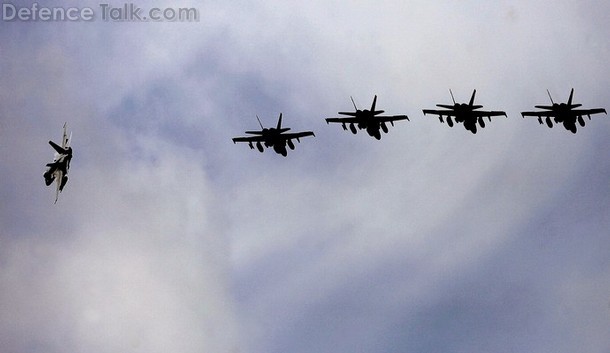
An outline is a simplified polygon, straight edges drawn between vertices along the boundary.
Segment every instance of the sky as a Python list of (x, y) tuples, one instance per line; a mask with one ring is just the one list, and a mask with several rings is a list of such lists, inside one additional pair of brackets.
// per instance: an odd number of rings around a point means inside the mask
[[(332, 1), (282, 2), (190, 1), (133, 3), (143, 9), (195, 7), (200, 15), (198, 22), (102, 21), (99, 1), (44, 1), (46, 7), (91, 7), (97, 16), (91, 21), (0, 21), (0, 347), (7, 352), (228, 352), (232, 353), (329, 352), (608, 352), (610, 342), (610, 118), (598, 114), (574, 135), (560, 126), (550, 129), (519, 113), (549, 102), (547, 88), (556, 102), (565, 102), (574, 87), (574, 101), (586, 108), (610, 108), (610, 3), (595, 1)], [(398, 122), (378, 141), (362, 132), (355, 135), (323, 120), (352, 108), (351, 95), (359, 108), (368, 108), (377, 94), (377, 107), (391, 114), (407, 114), (411, 120)], [(421, 110), (451, 103), (450, 88), (458, 102), (467, 102), (475, 88), (477, 105), (508, 112), (474, 135), (459, 125), (450, 128)], [(284, 158), (270, 149), (261, 154), (244, 144), (233, 144), (231, 138), (258, 128), (257, 114), (265, 126), (274, 126), (281, 111), (285, 128), (315, 131)], [(60, 141), (64, 121), (73, 133), (73, 155), (68, 184), (54, 205), (54, 188), (44, 186), (42, 173), (54, 154), (47, 140)], [(13, 1), (15, 7), (31, 7), (31, 2)]]

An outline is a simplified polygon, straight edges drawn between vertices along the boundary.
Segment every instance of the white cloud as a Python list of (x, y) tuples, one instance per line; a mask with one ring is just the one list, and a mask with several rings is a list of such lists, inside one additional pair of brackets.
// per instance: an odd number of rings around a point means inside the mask
[[(46, 351), (188, 350), (225, 351), (347, 350), (356, 347), (372, 350), (492, 350), (503, 345), (521, 350), (557, 349), (567, 351), (585, 341), (592, 352), (603, 352), (603, 313), (586, 320), (606, 294), (592, 284), (605, 274), (593, 272), (588, 260), (563, 259), (564, 267), (553, 266), (576, 233), (587, 240), (578, 253), (594, 253), (590, 263), (599, 263), (605, 243), (599, 213), (588, 212), (607, 199), (586, 190), (603, 188), (606, 168), (590, 168), (605, 149), (607, 117), (595, 120), (576, 135), (520, 118), (519, 112), (545, 102), (547, 87), (561, 101), (573, 86), (584, 105), (607, 106), (603, 42), (608, 30), (587, 23), (594, 10), (569, 3), (523, 2), (488, 5), (449, 1), (441, 3), (366, 2), (351, 6), (336, 2), (200, 5), (203, 17), (199, 24), (80, 24), (47, 33), (44, 47), (7, 41), (11, 59), (2, 61), (10, 75), (0, 84), (3, 116), (24, 118), (0, 125), (11, 133), (3, 133), (2, 164), (13, 165), (2, 193), (10, 196), (12, 208), (2, 205), (1, 287), (11, 289), (2, 293), (0, 327), (12, 348)], [(392, 114), (408, 113), (412, 121), (397, 124), (380, 142), (324, 124), (323, 118), (350, 107), (349, 94), (364, 108), (375, 94), (379, 94), (378, 107)], [(286, 158), (233, 145), (229, 138), (255, 126), (257, 113), (269, 126), (281, 110), (287, 127), (316, 131), (316, 137), (303, 142)], [(56, 208), (37, 201), (51, 199), (52, 190), (41, 187), (40, 168), (52, 154), (45, 144), (67, 117), (73, 129), (77, 148), (70, 181)], [(477, 135), (421, 115), (421, 109), (450, 101), (449, 87), (462, 102), (477, 88), (477, 100), (490, 109), (506, 110), (510, 118), (493, 121)], [(568, 227), (558, 209), (579, 211), (578, 226)], [(534, 247), (545, 241), (552, 223), (557, 248)], [(551, 324), (555, 317), (562, 320), (538, 337), (527, 329)], [(552, 309), (559, 302), (573, 314), (574, 322)], [(578, 324), (588, 328), (566, 336), (559, 333)], [(26, 37), (40, 40), (39, 27), (31, 27)]]
[[(6, 348), (14, 350), (27, 349), (28, 344), (35, 342), (45, 351), (105, 351), (128, 350), (162, 352), (170, 350), (191, 351), (225, 351), (238, 347), (228, 279), (227, 246), (222, 230), (214, 219), (214, 197), (205, 183), (206, 177), (201, 168), (192, 164), (192, 151), (176, 150), (168, 145), (145, 142), (154, 163), (117, 158), (113, 170), (104, 172), (94, 163), (75, 169), (78, 176), (64, 192), (74, 196), (62, 198), (52, 211), (61, 212), (58, 207), (64, 207), (68, 213), (63, 215), (67, 222), (34, 237), (19, 239), (4, 238), (2, 279), (4, 311), (2, 317), (4, 337), (14, 336), (22, 338)], [(32, 325), (39, 329), (31, 331)], [(11, 325), (16, 320), (20, 325)]]
[[(215, 204), (215, 192), (209, 184), (200, 152), (184, 147), (179, 147), (148, 131), (135, 132), (115, 128), (96, 107), (111, 103), (136, 87), (167, 72), (147, 71), (141, 81), (138, 72), (126, 74), (119, 79), (103, 67), (122, 68), (104, 58), (83, 77), (77, 66), (85, 65), (82, 54), (53, 43), (36, 45), (36, 31), (26, 34), (35, 42), (22, 52), (16, 44), (2, 62), (10, 64), (10, 69), (2, 84), (3, 143), (2, 156), (3, 165), (11, 165), (3, 191), (10, 195), (9, 203), (3, 203), (0, 266), (1, 305), (0, 334), (4, 349), (12, 351), (56, 352), (85, 351), (97, 352), (140, 351), (152, 352), (231, 351), (240, 347), (230, 287), (229, 249)], [(52, 202), (53, 189), (44, 187), (41, 175), (53, 152), (45, 141), (58, 139), (63, 120), (74, 133), (73, 145), (75, 152), (69, 181), (56, 206)], [(116, 83), (114, 99), (103, 94)], [(81, 82), (99, 82), (79, 90)], [(130, 81), (130, 87), (122, 87), (121, 80)]]

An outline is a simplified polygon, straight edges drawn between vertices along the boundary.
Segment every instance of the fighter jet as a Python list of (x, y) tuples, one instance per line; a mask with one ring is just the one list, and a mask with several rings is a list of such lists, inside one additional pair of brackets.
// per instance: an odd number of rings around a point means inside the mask
[(545, 121), (549, 128), (553, 127), (552, 119), (556, 123), (562, 123), (565, 128), (573, 133), (577, 132), (576, 122), (577, 120), (581, 127), (585, 127), (584, 115), (588, 116), (589, 120), (591, 120), (591, 115), (596, 114), (603, 113), (607, 114), (606, 110), (602, 108), (588, 109), (573, 109), (582, 106), (582, 104), (572, 104), (573, 95), (574, 89), (572, 89), (567, 103), (555, 103), (552, 98), (549, 91), (547, 90), (552, 106), (545, 106), (539, 105), (534, 107), (545, 110), (534, 112), (521, 112), (522, 117), (531, 116), (538, 117), (538, 122), (543, 125), (543, 117), (545, 117)]
[(71, 140), (71, 132), (69, 138), (67, 134), (67, 124), (65, 122), (63, 128), (63, 133), (61, 147), (52, 141), (49, 141), (49, 143), (55, 151), (53, 162), (46, 164), (47, 169), (43, 175), (47, 186), (51, 185), (56, 180), (56, 192), (55, 203), (57, 202), (59, 194), (65, 186), (68, 180), (68, 176), (67, 176), (73, 154), (72, 149), (69, 145)]
[(468, 104), (464, 103), (459, 104), (455, 102), (453, 94), (450, 89), (450, 93), (454, 104), (452, 105), (437, 104), (437, 107), (448, 109), (449, 110), (423, 110), (424, 115), (429, 114), (433, 114), (438, 115), (441, 123), (443, 123), (443, 116), (446, 116), (448, 125), (452, 127), (454, 122), (452, 116), (456, 123), (463, 123), (465, 128), (475, 134), (477, 131), (477, 121), (481, 128), (485, 128), (485, 123), (483, 117), (487, 117), (491, 121), (491, 116), (507, 116), (504, 111), (479, 111), (478, 109), (482, 108), (482, 105), (474, 105), (476, 90), (475, 88)]
[(295, 146), (292, 140), (297, 140), (300, 144), (300, 138), (308, 136), (315, 136), (315, 134), (311, 131), (292, 133), (285, 133), (291, 129), (289, 128), (282, 128), (282, 113), (280, 113), (276, 128), (264, 128), (258, 117), (257, 119), (261, 127), (261, 131), (246, 131), (245, 134), (251, 134), (256, 136), (238, 137), (232, 139), (234, 143), (241, 142), (247, 142), (250, 148), (254, 150), (254, 144), (261, 153), (264, 152), (264, 147), (272, 147), (275, 152), (285, 157), (287, 156), (286, 145), (292, 150), (294, 150)]
[(388, 122), (394, 127), (394, 121), (409, 119), (407, 115), (381, 116), (379, 114), (383, 113), (383, 110), (375, 110), (377, 97), (375, 94), (372, 105), (370, 110), (362, 110), (358, 109), (352, 97), (350, 97), (356, 112), (339, 112), (337, 114), (349, 116), (351, 117), (325, 118), (327, 124), (332, 123), (341, 123), (344, 130), (348, 129), (346, 124), (349, 124), (350, 129), (353, 134), (357, 133), (358, 129), (362, 130), (365, 129), (369, 135), (379, 140), (381, 139), (381, 135), (380, 128), (384, 133), (388, 133), (388, 128), (386, 124)]

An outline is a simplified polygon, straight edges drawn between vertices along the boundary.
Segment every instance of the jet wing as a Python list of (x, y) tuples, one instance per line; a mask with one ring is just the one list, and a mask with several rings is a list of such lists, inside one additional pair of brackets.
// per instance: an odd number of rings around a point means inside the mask
[(315, 137), (315, 134), (311, 131), (305, 131), (307, 132), (289, 133), (285, 133), (278, 136), (279, 139), (287, 140), (292, 139), (298, 139), (302, 137), (313, 136)]
[(377, 120), (380, 122), (390, 122), (402, 120), (409, 120), (409, 119), (407, 115), (395, 115), (393, 116), (376, 116)]
[(521, 113), (522, 117), (524, 117), (528, 116), (541, 118), (542, 117), (552, 117), (556, 115), (553, 111), (539, 111), (537, 112), (523, 112)]
[(493, 116), (503, 116), (507, 117), (506, 113), (503, 111), (478, 111), (474, 110), (476, 111), (472, 111), (471, 115), (472, 114), (477, 117), (486, 117), (490, 118)]
[(361, 121), (361, 120), (354, 117), (350, 117), (342, 118), (344, 117), (339, 117), (337, 118), (327, 118), (325, 119), (327, 123), (357, 123)]
[(56, 203), (58, 199), (59, 195), (62, 181), (63, 179), (63, 171), (62, 171), (59, 169), (58, 169), (54, 172), (56, 184), (56, 197), (54, 203)]
[(429, 114), (433, 114), (441, 116), (456, 116), (456, 112), (453, 110), (434, 110), (424, 109), (423, 111), (424, 115)]
[(264, 142), (265, 140), (263, 137), (263, 136), (258, 136), (237, 137), (232, 139), (232, 140), (234, 143), (241, 142), (250, 142), (248, 143), (255, 142)]
[(587, 109), (573, 110), (570, 112), (577, 116), (581, 116), (588, 115), (603, 113), (607, 114), (606, 110), (602, 108), (598, 108), (594, 109)]

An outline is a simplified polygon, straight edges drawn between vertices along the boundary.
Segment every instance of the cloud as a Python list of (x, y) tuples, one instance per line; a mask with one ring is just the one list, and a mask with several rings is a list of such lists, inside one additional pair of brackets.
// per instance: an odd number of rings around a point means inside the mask
[[(8, 74), (0, 85), (0, 151), (6, 179), (0, 190), (10, 202), (1, 204), (0, 284), (3, 288), (0, 321), (2, 338), (12, 350), (53, 351), (319, 351), (572, 351), (580, 347), (599, 353), (609, 344), (603, 330), (607, 317), (606, 179), (610, 174), (604, 153), (609, 129), (604, 115), (573, 134), (520, 118), (521, 111), (546, 102), (547, 87), (557, 101), (564, 100), (572, 87), (583, 106), (608, 107), (605, 55), (608, 28), (600, 17), (605, 5), (589, 7), (568, 3), (432, 3), (365, 2), (353, 7), (339, 2), (310, 2), (297, 6), (272, 1), (261, 4), (203, 4), (200, 24), (79, 23), (46, 28), (39, 24), (10, 24), (2, 64)], [(391, 114), (408, 114), (412, 121), (399, 123), (380, 141), (324, 124), (323, 118), (351, 108), (349, 95), (365, 108), (378, 93), (378, 106)], [(421, 109), (450, 101), (449, 87), (462, 102), (477, 88), (477, 101), (492, 109), (506, 110), (510, 118), (494, 120), (477, 135), (421, 115)], [(230, 138), (256, 127), (255, 115), (271, 126), (281, 111), (286, 125), (296, 130), (314, 130), (317, 137), (303, 140), (287, 158), (232, 144)], [(50, 208), (52, 190), (42, 187), (41, 168), (52, 155), (45, 141), (58, 138), (64, 120), (74, 129), (75, 157), (70, 181), (57, 206)]]
[(151, 159), (143, 162), (117, 158), (112, 169), (103, 174), (95, 163), (74, 168), (77, 176), (60, 200), (59, 207), (51, 208), (51, 202), (44, 212), (56, 212), (65, 221), (28, 237), (11, 238), (11, 234), (4, 234), (2, 282), (4, 308), (2, 317), (4, 337), (11, 343), (4, 347), (13, 350), (29, 349), (33, 344), (36, 351), (110, 351), (123, 350), (164, 351), (177, 349), (181, 351), (198, 351), (203, 348), (212, 351), (232, 349), (237, 346), (231, 300), (228, 291), (227, 247), (214, 216), (214, 197), (205, 183), (206, 176), (200, 167), (192, 165), (192, 151), (175, 149), (142, 139), (143, 148)]
[[(0, 333), (4, 348), (13, 351), (58, 352), (85, 351), (100, 352), (131, 351), (230, 351), (240, 347), (229, 284), (228, 246), (215, 207), (215, 192), (210, 185), (198, 151), (169, 142), (154, 131), (125, 131), (108, 119), (102, 106), (112, 106), (133, 91), (169, 73), (139, 68), (116, 76), (111, 71), (122, 68), (103, 57), (86, 71), (85, 52), (57, 44), (65, 27), (55, 26), (47, 32), (48, 42), (31, 28), (25, 36), (28, 44), (21, 47), (10, 41), (12, 48), (3, 58), (9, 73), (2, 82), (2, 164), (11, 166), (6, 172), (2, 193), (9, 202), (3, 203), (1, 221), (0, 285), (4, 288), (1, 295)], [(52, 190), (42, 184), (42, 172), (52, 153), (45, 141), (58, 140), (64, 120), (72, 131), (75, 153), (69, 181), (56, 206), (52, 204)], [(82, 33), (86, 39), (100, 28), (93, 24)], [(82, 82), (95, 82), (99, 85), (87, 85), (80, 90)], [(122, 56), (123, 64), (136, 57)], [(113, 30), (108, 33), (110, 40), (118, 33)], [(105, 97), (113, 86), (117, 91)], [(156, 60), (162, 68), (167, 62)]]

